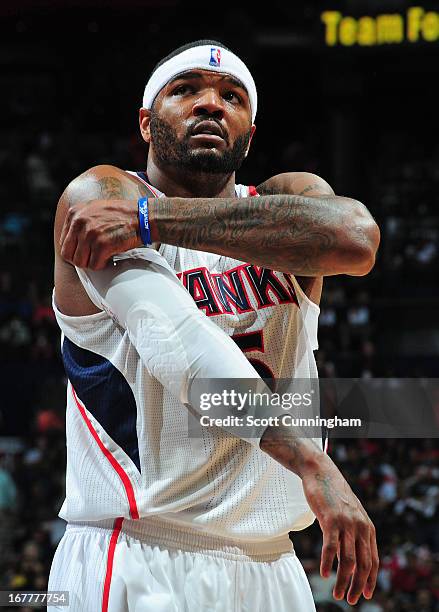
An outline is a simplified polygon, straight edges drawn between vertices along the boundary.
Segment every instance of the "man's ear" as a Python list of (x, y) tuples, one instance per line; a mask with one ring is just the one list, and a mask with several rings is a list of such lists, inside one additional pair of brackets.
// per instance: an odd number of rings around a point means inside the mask
[(139, 111), (139, 125), (143, 140), (149, 144), (151, 139), (150, 126), (151, 114), (151, 110), (142, 107)]
[(256, 125), (253, 124), (251, 127), (251, 131), (249, 141), (245, 155), (246, 158), (247, 156), (249, 151), (253, 136), (256, 130)]

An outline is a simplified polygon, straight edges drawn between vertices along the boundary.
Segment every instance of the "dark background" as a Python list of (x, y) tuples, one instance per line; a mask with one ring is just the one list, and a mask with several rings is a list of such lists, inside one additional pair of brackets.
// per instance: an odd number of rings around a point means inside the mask
[[(366, 204), (380, 224), (382, 240), (376, 266), (366, 278), (340, 277), (325, 279), (317, 358), (321, 376), (358, 377), (381, 376), (439, 376), (438, 288), (439, 180), (438, 105), (437, 93), (439, 42), (326, 47), (320, 12), (329, 8), (353, 16), (404, 13), (411, 4), (394, 0), (315, 3), (273, 1), (260, 7), (245, 3), (121, 2), (3, 2), (0, 7), (0, 332), (0, 588), (45, 588), (53, 551), (64, 525), (56, 516), (63, 499), (65, 456), (64, 429), (65, 379), (59, 356), (59, 334), (50, 306), (53, 267), (52, 226), (57, 200), (68, 182), (93, 164), (110, 163), (128, 169), (145, 168), (146, 150), (138, 131), (138, 111), (146, 81), (154, 64), (175, 47), (200, 38), (215, 38), (236, 51), (249, 65), (258, 87), (259, 103), (256, 132), (249, 158), (237, 175), (238, 182), (255, 185), (279, 172), (303, 170), (322, 175), (339, 195), (353, 196)], [(437, 440), (342, 440), (330, 445), (331, 453), (377, 526), (382, 568), (374, 605), (362, 603), (361, 611), (438, 611), (439, 589), (438, 551), (439, 451)], [(321, 541), (318, 525), (293, 536), (295, 547), (310, 576), (320, 611), (340, 609), (340, 603), (326, 604), (325, 588), (316, 577)], [(439, 3), (416, 3), (439, 12)]]

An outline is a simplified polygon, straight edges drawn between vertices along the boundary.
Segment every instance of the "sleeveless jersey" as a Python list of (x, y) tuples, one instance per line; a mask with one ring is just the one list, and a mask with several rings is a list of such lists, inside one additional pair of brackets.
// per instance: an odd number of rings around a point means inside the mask
[[(267, 540), (309, 526), (315, 518), (307, 503), (300, 478), (279, 464), (259, 449), (217, 427), (202, 428), (201, 438), (187, 436), (187, 408), (152, 376), (141, 361), (125, 330), (116, 323), (107, 312), (75, 317), (62, 314), (54, 304), (54, 309), (62, 334), (62, 355), (68, 379), (66, 428), (67, 448), (66, 498), (59, 515), (69, 522), (92, 521), (120, 517), (140, 519), (158, 515), (163, 519), (223, 537), (250, 540)], [(262, 376), (281, 378), (318, 378), (313, 351), (317, 348), (317, 326), (319, 307), (308, 299), (293, 276), (220, 255), (162, 244), (159, 252), (192, 296), (199, 309), (235, 341)], [(236, 197), (257, 195), (254, 188), (236, 184)], [(163, 194), (147, 183), (145, 174), (137, 175), (159, 198)]]

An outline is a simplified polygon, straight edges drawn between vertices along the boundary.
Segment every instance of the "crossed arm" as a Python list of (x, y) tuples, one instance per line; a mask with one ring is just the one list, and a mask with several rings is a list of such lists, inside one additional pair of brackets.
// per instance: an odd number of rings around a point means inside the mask
[[(313, 277), (339, 274), (366, 275), (373, 267), (379, 240), (378, 227), (364, 205), (356, 200), (335, 196), (327, 183), (318, 177), (304, 173), (287, 173), (268, 180), (257, 188), (262, 195), (258, 198), (172, 198), (150, 198), (149, 209), (151, 233), (153, 241), (216, 253), (284, 272)], [(69, 208), (61, 241), (63, 258), (77, 266), (102, 269), (113, 254), (142, 246), (138, 229), (137, 200), (141, 195), (152, 195), (137, 181), (127, 181), (127, 174), (111, 166), (97, 166), (77, 179), (88, 186), (87, 203)], [(79, 249), (77, 236), (81, 236)]]
[[(152, 198), (150, 203), (152, 235), (155, 241), (223, 254), (275, 269), (305, 276), (322, 276), (330, 274), (364, 274), (372, 267), (380, 234), (366, 208), (355, 200), (335, 197), (330, 187), (321, 178), (292, 174), (272, 178), (258, 187), (261, 197), (237, 199), (233, 198), (203, 199), (160, 198), (160, 202)], [(359, 501), (331, 459), (309, 439), (299, 437), (291, 428), (269, 427), (263, 433), (259, 444), (261, 449), (301, 478), (307, 499), (323, 530), (321, 575), (328, 576), (336, 555), (339, 561), (334, 596), (342, 600), (351, 580), (348, 596), (349, 603), (356, 603), (362, 592), (368, 599), (373, 595), (378, 569), (378, 557), (374, 527)], [(79, 267), (101, 269), (112, 255), (140, 246), (137, 216), (137, 198), (148, 193), (138, 181), (111, 167), (99, 167), (90, 171), (67, 189), (60, 202), (55, 240), (58, 257)], [(109, 268), (91, 274), (94, 286), (99, 288), (101, 297), (108, 300), (132, 335), (141, 334), (145, 299), (137, 297), (130, 310), (119, 310), (115, 302), (120, 294), (120, 283), (132, 282), (133, 266), (118, 265), (122, 274), (116, 271), (105, 280)], [(187, 300), (184, 309), (176, 309), (192, 319), (200, 314), (192, 300)], [(179, 337), (189, 352), (196, 348), (191, 333)], [(209, 351), (202, 345), (198, 361), (201, 367), (209, 365)], [(163, 274), (149, 266), (149, 282), (163, 282)], [(162, 309), (167, 309), (177, 298), (163, 299)], [(214, 327), (213, 323), (203, 316), (196, 323)], [(231, 339), (225, 338), (231, 345), (222, 347), (226, 352), (236, 350)], [(236, 366), (241, 371), (240, 359), (246, 359), (236, 353)], [(276, 189), (294, 194), (272, 195)], [(229, 361), (215, 358), (216, 367)], [(142, 285), (134, 279), (135, 291)]]

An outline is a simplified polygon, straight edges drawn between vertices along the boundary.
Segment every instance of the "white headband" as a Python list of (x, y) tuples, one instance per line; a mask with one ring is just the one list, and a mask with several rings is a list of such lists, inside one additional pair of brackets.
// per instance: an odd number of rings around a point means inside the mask
[(173, 57), (160, 66), (154, 71), (146, 85), (143, 98), (143, 108), (150, 109), (155, 98), (162, 88), (173, 78), (179, 74), (191, 69), (200, 69), (229, 74), (242, 82), (248, 92), (252, 115), (252, 123), (254, 123), (257, 109), (257, 93), (255, 83), (250, 72), (244, 63), (233, 53), (224, 48), (211, 45), (204, 45), (190, 48)]

